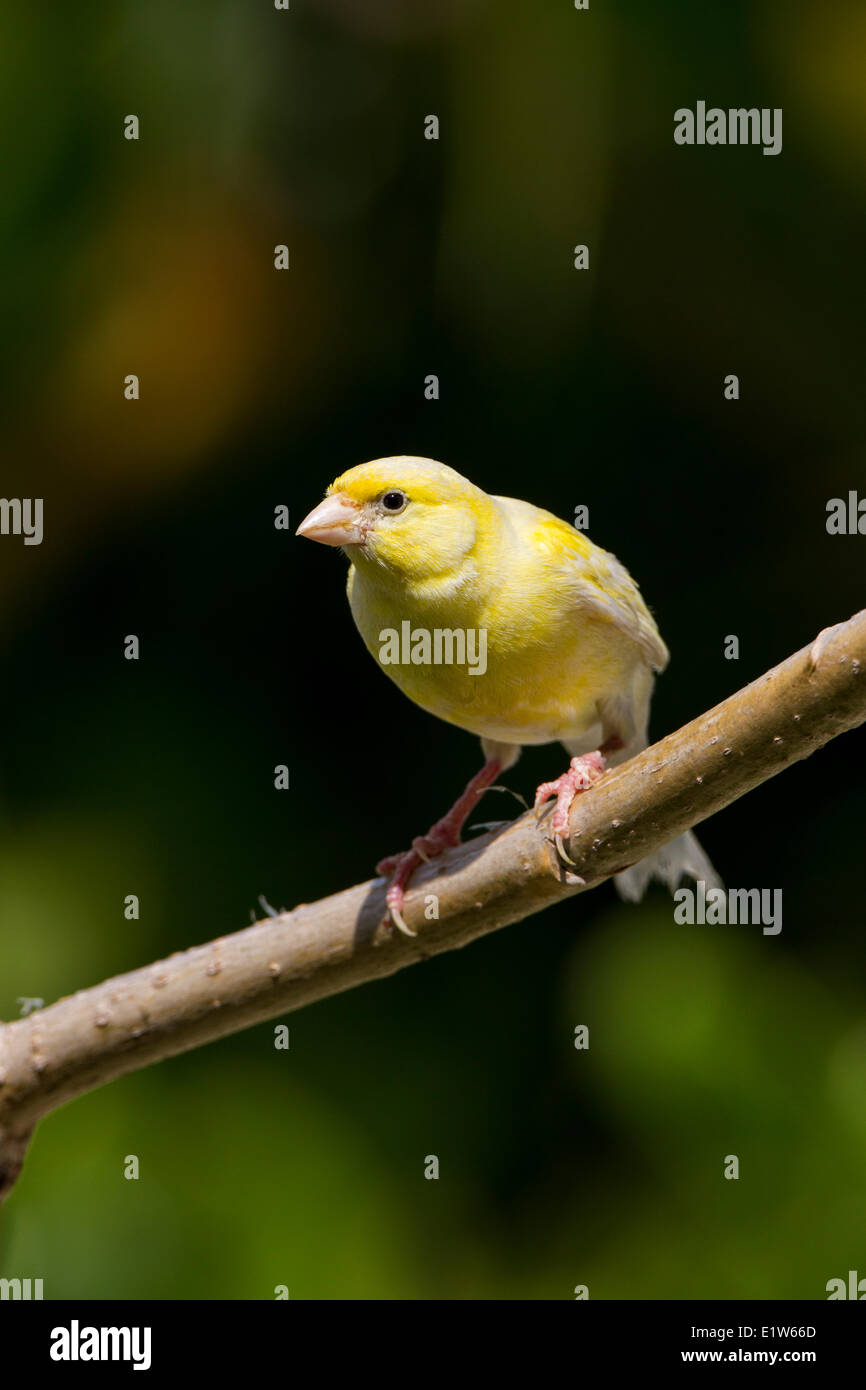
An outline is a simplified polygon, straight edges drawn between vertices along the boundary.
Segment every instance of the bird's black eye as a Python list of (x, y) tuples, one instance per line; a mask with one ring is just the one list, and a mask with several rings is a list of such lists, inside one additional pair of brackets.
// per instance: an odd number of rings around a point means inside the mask
[(382, 504), (385, 510), (395, 513), (401, 511), (406, 505), (408, 501), (406, 494), (398, 490), (390, 490), (382, 496)]

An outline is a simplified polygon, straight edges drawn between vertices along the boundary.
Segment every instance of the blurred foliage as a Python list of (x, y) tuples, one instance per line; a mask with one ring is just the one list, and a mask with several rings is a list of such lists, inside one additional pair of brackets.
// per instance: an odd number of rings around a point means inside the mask
[[(3, 495), (45, 497), (44, 545), (0, 539), (0, 1016), (16, 1017), (19, 996), (54, 997), (245, 924), (259, 892), (287, 907), (359, 880), (439, 814), (477, 764), (475, 743), (408, 705), (365, 655), (344, 603), (342, 560), (272, 529), (277, 503), (299, 521), (337, 472), (368, 457), (405, 452), (439, 456), (490, 490), (521, 495), (566, 517), (588, 504), (591, 534), (635, 573), (674, 657), (656, 692), (652, 729), (660, 734), (705, 709), (863, 604), (863, 539), (825, 534), (826, 499), (866, 485), (862, 334), (866, 24), (857, 0), (736, 0), (702, 8), (674, 0), (575, 11), (567, 3), (334, 1), (281, 13), (228, 0), (117, 6), (94, 0), (67, 11), (9, 7), (0, 18), (0, 123), (5, 189), (0, 387), (5, 424)], [(620, 906), (610, 886), (471, 947), (290, 1017), (291, 1050), (276, 1053), (270, 1024), (112, 1084), (45, 1121), (0, 1226), (0, 1273), (44, 1278), (48, 1297), (267, 1298), (284, 1282), (294, 1297), (569, 1297), (580, 1282), (596, 1297), (820, 1297), (828, 1279), (864, 1265), (866, 1034), (861, 733), (841, 740), (704, 825), (701, 838), (730, 885), (784, 888), (784, 930), (678, 926), (660, 889), (638, 909)], [(784, 108), (784, 150), (676, 148), (672, 112), (698, 100)], [(524, 793), (558, 770), (559, 751), (528, 751), (508, 781)], [(273, 765), (290, 764), (292, 792), (272, 791)], [(572, 270), (571, 246), (590, 244), (590, 273)], [(141, 635), (142, 661), (122, 660), (122, 638)], [(141, 374), (141, 401), (123, 401), (126, 373)], [(741, 401), (723, 401), (722, 378), (740, 374)], [(141, 921), (123, 920), (126, 893), (141, 895)], [(441, 401), (422, 399), (426, 373), (441, 376)], [(422, 139), (426, 113), (441, 116), (440, 142)], [(290, 273), (272, 269), (278, 242), (291, 247)], [(721, 1178), (727, 1153), (740, 1155), (740, 1181)], [(128, 112), (141, 119), (139, 143), (122, 139)], [(590, 1050), (573, 1049), (575, 1024), (590, 1025)], [(722, 659), (728, 633), (741, 637), (740, 661)], [(440, 1156), (440, 1181), (422, 1178), (427, 1153)], [(128, 1153), (142, 1160), (138, 1183), (122, 1178)]]

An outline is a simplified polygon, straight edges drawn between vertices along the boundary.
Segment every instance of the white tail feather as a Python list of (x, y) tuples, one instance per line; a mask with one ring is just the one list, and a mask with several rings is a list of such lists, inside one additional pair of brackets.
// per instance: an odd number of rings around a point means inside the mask
[(683, 876), (704, 881), (708, 887), (723, 887), (722, 881), (693, 833), (688, 831), (643, 860), (614, 876), (613, 880), (620, 898), (630, 902), (639, 902), (643, 897), (648, 884), (652, 879), (664, 883), (673, 894)]

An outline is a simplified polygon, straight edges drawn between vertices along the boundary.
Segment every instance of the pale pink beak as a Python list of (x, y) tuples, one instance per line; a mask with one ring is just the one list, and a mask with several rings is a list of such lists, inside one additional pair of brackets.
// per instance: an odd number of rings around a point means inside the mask
[(337, 493), (328, 496), (308, 514), (297, 529), (296, 534), (327, 545), (342, 546), (362, 544), (364, 539), (359, 506), (345, 494)]

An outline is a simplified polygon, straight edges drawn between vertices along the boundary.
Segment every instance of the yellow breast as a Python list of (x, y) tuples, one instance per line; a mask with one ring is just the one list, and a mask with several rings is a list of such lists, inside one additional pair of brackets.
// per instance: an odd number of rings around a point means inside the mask
[(500, 586), (493, 597), (480, 602), (477, 594), (460, 591), (431, 603), (418, 603), (409, 595), (383, 589), (352, 567), (349, 578), (349, 598), (355, 622), (369, 650), (383, 670), (410, 699), (435, 716), (484, 738), (515, 744), (538, 744), (580, 736), (597, 721), (597, 701), (625, 686), (639, 656), (634, 645), (609, 622), (577, 613), (559, 592), (520, 579)]

